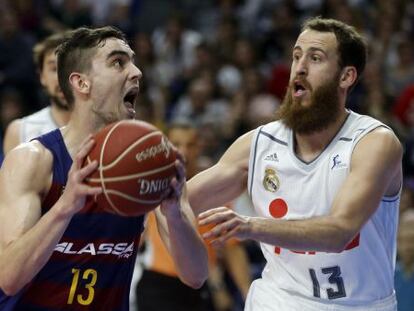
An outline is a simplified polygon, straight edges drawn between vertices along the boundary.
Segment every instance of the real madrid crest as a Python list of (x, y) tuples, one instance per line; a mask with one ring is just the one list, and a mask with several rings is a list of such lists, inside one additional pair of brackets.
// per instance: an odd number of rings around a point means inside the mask
[(263, 181), (263, 185), (266, 190), (271, 192), (275, 192), (279, 189), (280, 185), (280, 183), (279, 179), (276, 174), (276, 172), (275, 170), (270, 168), (266, 168), (265, 171), (265, 175)]

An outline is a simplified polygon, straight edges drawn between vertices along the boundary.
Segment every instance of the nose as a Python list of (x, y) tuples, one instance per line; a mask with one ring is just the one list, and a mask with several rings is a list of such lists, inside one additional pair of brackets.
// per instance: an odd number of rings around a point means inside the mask
[(142, 77), (142, 73), (141, 71), (135, 64), (131, 63), (132, 64), (130, 72), (130, 79), (136, 82), (138, 82)]
[(307, 72), (307, 66), (306, 57), (301, 57), (297, 62), (295, 68), (296, 77), (297, 76), (306, 76)]

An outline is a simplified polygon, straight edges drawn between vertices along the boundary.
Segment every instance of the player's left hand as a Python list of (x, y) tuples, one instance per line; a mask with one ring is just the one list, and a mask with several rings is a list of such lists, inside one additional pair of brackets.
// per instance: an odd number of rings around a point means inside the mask
[(199, 216), (199, 226), (212, 224), (215, 225), (213, 229), (203, 235), (203, 238), (209, 240), (211, 244), (221, 245), (227, 240), (231, 238), (236, 238), (242, 240), (249, 238), (248, 234), (251, 226), (250, 217), (241, 215), (226, 207), (218, 207), (220, 208), (215, 208), (202, 213)]
[(175, 163), (177, 173), (175, 177), (171, 181), (169, 187), (164, 194), (164, 198), (160, 206), (161, 211), (166, 217), (175, 216), (181, 216), (181, 201), (183, 198), (185, 191), (186, 177), (185, 179), (186, 173), (184, 165), (184, 160), (181, 154), (177, 152), (177, 159)]

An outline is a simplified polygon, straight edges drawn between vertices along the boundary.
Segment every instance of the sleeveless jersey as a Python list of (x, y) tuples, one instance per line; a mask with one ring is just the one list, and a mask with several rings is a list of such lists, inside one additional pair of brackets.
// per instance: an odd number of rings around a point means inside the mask
[[(339, 306), (352, 309), (358, 306), (369, 306), (394, 295), (393, 281), (396, 255), (396, 240), (399, 198), (399, 194), (394, 197), (383, 197), (376, 211), (344, 251), (337, 253), (315, 252), (311, 251), (303, 252), (285, 249), (272, 245), (261, 243), (261, 248), (267, 261), (261, 281), (268, 294), (264, 295), (271, 306), (271, 295), (278, 295), (272, 289), (289, 294), (291, 301), (296, 296), (298, 302), (302, 300), (316, 305), (315, 310), (324, 310), (323, 305), (331, 306), (325, 310), (341, 310)], [(372, 118), (349, 111), (346, 121), (333, 139), (321, 154), (308, 164), (294, 154), (294, 133), (280, 121), (272, 122), (259, 128), (254, 132), (252, 140), (249, 166), (248, 189), (258, 216), (291, 220), (304, 219), (329, 213), (334, 199), (350, 171), (351, 159), (354, 148), (361, 138), (374, 129), (385, 125)], [(250, 294), (249, 299), (255, 299), (254, 295), (260, 295), (260, 288)], [(272, 310), (264, 308), (256, 310)]]
[[(89, 199), (82, 210), (74, 216), (56, 247), (50, 259), (32, 281), (28, 284), (15, 296), (7, 297), (0, 290), (0, 311), (24, 311), (45, 310), (49, 311), (72, 310), (127, 311), (129, 307), (129, 292), (140, 235), (143, 229), (144, 216), (136, 217), (124, 217), (102, 211), (93, 200)], [(46, 213), (59, 198), (67, 181), (67, 177), (72, 161), (64, 143), (60, 130), (55, 130), (36, 139), (53, 153), (53, 180), (51, 188), (42, 204), (42, 215)]]
[(44, 134), (58, 128), (58, 126), (52, 117), (51, 110), (50, 106), (48, 106), (39, 111), (32, 114), (21, 119), (20, 142), (27, 142), (34, 138)]

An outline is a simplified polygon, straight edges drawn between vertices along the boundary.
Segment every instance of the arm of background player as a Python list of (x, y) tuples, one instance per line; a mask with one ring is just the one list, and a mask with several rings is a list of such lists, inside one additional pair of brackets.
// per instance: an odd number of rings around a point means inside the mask
[(20, 134), (21, 120), (19, 119), (15, 119), (17, 120), (12, 121), (8, 126), (5, 133), (3, 143), (3, 148), (4, 154), (7, 154), (8, 152), (19, 144), (20, 144)]
[(177, 167), (178, 175), (178, 181), (175, 177), (172, 182), (173, 192), (161, 203), (161, 207), (155, 210), (158, 230), (163, 241), (172, 257), (180, 279), (184, 283), (193, 288), (200, 288), (206, 280), (208, 276), (208, 260), (207, 251), (203, 241), (197, 229), (197, 225), (195, 217), (189, 205), (185, 185), (185, 174), (183, 165), (181, 164)]
[(202, 212), (215, 207), (222, 206), (233, 200), (245, 191), (247, 184), (249, 155), (250, 153), (250, 144), (252, 137), (252, 132), (249, 132), (237, 139), (224, 154), (217, 164), (191, 178), (188, 182), (188, 189), (190, 205), (194, 212), (197, 216)]
[(342, 187), (335, 197), (332, 208), (329, 214), (304, 220), (296, 220), (290, 221), (265, 218), (240, 216), (228, 209), (220, 208), (203, 213), (200, 217), (200, 224), (218, 224), (208, 233), (203, 237), (216, 239), (214, 243), (221, 243), (230, 237), (247, 238), (293, 250), (304, 251), (315, 251), (338, 252), (342, 251), (361, 229), (376, 210), (383, 196), (397, 194), (401, 186), (402, 178), (401, 160), (402, 156), (402, 148), (400, 142), (390, 130), (384, 128), (380, 128), (364, 136), (356, 146), (352, 156), (350, 172)]
[(247, 298), (247, 294), (250, 287), (252, 281), (252, 277), (250, 269), (250, 264), (247, 253), (243, 245), (238, 241), (231, 241), (225, 244), (223, 251), (224, 259), (226, 267), (231, 277), (241, 294), (244, 300)]
[(73, 214), (82, 207), (86, 194), (93, 195), (101, 192), (100, 189), (89, 187), (81, 183), (85, 177), (96, 168), (96, 163), (80, 169), (84, 157), (94, 145), (90, 143), (84, 144), (72, 167), (65, 192), (52, 208), (41, 217), (41, 195), (48, 190), (51, 178), (52, 156), (39, 142), (31, 142), (12, 150), (6, 158), (0, 171), (0, 287), (6, 295), (14, 295), (28, 283), (41, 269), (45, 265), (71, 219)]

